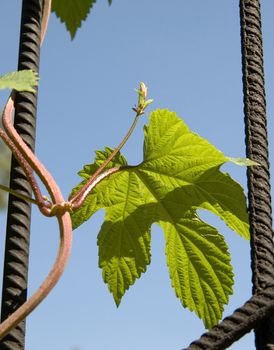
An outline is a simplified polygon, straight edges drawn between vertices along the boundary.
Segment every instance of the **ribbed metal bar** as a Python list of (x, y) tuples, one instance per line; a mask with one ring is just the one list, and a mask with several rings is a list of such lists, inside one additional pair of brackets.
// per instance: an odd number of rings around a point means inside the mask
[[(9, 198), (8, 209), (6, 239), (3, 281), (1, 321), (5, 319), (26, 300), (27, 293), (28, 266), (31, 210), (29, 203), (11, 195)], [(40, 40), (40, 26), (42, 11), (43, 0), (23, 0), (22, 5), (21, 26), (19, 50), (18, 70), (29, 69), (38, 72), (39, 68)], [(21, 136), (31, 149), (34, 150), (35, 139), (36, 113), (36, 94), (28, 93), (18, 93), (16, 99), (16, 107), (14, 123), (17, 130)], [(0, 342), (0, 350), (20, 350), (24, 349), (25, 337), (25, 322), (22, 322), (3, 339)], [(15, 190), (27, 196), (31, 196), (31, 189), (22, 169), (13, 156), (11, 163), (11, 168), (10, 187)]]
[[(185, 350), (222, 350), (226, 349), (243, 336), (259, 325), (267, 317), (274, 311), (274, 288), (272, 287), (264, 291), (264, 293), (255, 295), (241, 307), (234, 311), (234, 313), (226, 318), (210, 331), (204, 334), (197, 340), (190, 344)], [(264, 348), (270, 350), (273, 348)]]
[(256, 346), (258, 350), (274, 350), (274, 258), (270, 185), (266, 113), (266, 105), (264, 83), (263, 54), (261, 26), (260, 0), (240, 0), (243, 77), (244, 105), (246, 132), (246, 141), (247, 157), (258, 162), (261, 165), (248, 168), (248, 190), (251, 239), (251, 247), (253, 278), (253, 297), (218, 325), (195, 341), (186, 349), (190, 350), (222, 350), (227, 348), (251, 330), (256, 328)]
[[(244, 97), (245, 127), (246, 125), (246, 153), (247, 157), (257, 161), (261, 166), (251, 167), (247, 170), (248, 184), (249, 214), (250, 221), (251, 241), (251, 254), (253, 277), (253, 293), (259, 293), (267, 286), (274, 286), (274, 259), (271, 199), (267, 128), (266, 105), (264, 78), (263, 51), (261, 24), (260, 0), (240, 0), (242, 56)], [(256, 346), (258, 350), (274, 349), (274, 315), (266, 319), (260, 325), (255, 332)]]

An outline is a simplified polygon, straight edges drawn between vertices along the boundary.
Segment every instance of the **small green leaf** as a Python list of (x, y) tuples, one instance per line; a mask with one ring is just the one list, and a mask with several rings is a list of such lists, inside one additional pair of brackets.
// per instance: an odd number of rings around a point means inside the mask
[(38, 85), (38, 74), (30, 70), (20, 70), (22, 71), (12, 72), (8, 73), (2, 76), (0, 76), (0, 89), (14, 89), (18, 91), (24, 91), (35, 92), (35, 90), (33, 87)]
[[(172, 285), (183, 306), (187, 307), (202, 319), (206, 327), (211, 328), (221, 318), (223, 307), (228, 301), (228, 297), (232, 292), (233, 277), (228, 250), (223, 238), (214, 228), (201, 221), (196, 213), (196, 209), (205, 209), (217, 215), (232, 229), (245, 238), (249, 238), (249, 229), (245, 195), (241, 186), (234, 181), (229, 175), (220, 171), (220, 166), (226, 162), (235, 160), (225, 156), (205, 139), (190, 131), (184, 122), (173, 112), (166, 110), (158, 110), (151, 113), (148, 124), (144, 128), (144, 161), (136, 166), (128, 166), (124, 157), (118, 153), (108, 167), (120, 167), (119, 172), (109, 176), (99, 183), (88, 197), (82, 208), (72, 214), (73, 226), (77, 227), (99, 209), (104, 208), (106, 212), (106, 217), (98, 237), (99, 253), (99, 264), (102, 269), (104, 280), (108, 285), (117, 305), (126, 291), (145, 270), (150, 261), (150, 228), (153, 223), (157, 223), (163, 228), (167, 243), (166, 252)], [(85, 180), (75, 188), (80, 188), (87, 180), (110, 155), (113, 151), (108, 148), (103, 151), (97, 151), (96, 162), (87, 166), (78, 174)], [(252, 165), (249, 160), (241, 161), (240, 164)]]
[[(60, 21), (65, 24), (66, 27), (69, 32), (72, 40), (74, 38), (77, 30), (81, 27), (82, 21), (86, 20), (87, 17), (91, 9), (96, 2), (96, 0), (53, 0), (52, 5), (52, 11), (56, 13), (57, 17), (59, 17)], [(110, 6), (112, 1), (108, 0)]]
[(91, 8), (96, 1), (97, 0), (53, 0), (52, 5), (52, 11), (59, 17), (60, 21), (65, 23), (66, 27), (70, 34), (72, 40), (76, 33), (77, 29), (81, 27), (82, 21), (86, 20)]

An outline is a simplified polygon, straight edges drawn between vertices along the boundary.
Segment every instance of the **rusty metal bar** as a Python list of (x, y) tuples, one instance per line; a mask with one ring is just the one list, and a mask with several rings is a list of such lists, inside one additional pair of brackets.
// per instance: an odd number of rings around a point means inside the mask
[[(30, 228), (31, 208), (30, 203), (10, 195), (8, 205), (5, 254), (2, 297), (1, 322), (5, 319), (25, 301), (27, 296), (28, 267), (29, 251)], [(39, 68), (40, 44), (40, 26), (42, 11), (43, 0), (22, 0), (21, 24), (18, 65), (18, 70), (29, 69), (38, 72)], [(35, 140), (36, 116), (36, 106), (37, 94), (29, 93), (17, 93), (14, 123), (17, 130), (21, 136), (31, 149), (34, 150)], [(20, 350), (24, 349), (25, 339), (25, 322), (23, 321), (4, 338), (0, 342), (0, 350)], [(31, 196), (31, 188), (23, 172), (16, 159), (12, 157), (11, 165), (10, 186), (13, 189), (27, 196)]]
[(265, 89), (264, 84), (263, 49), (262, 41), (260, 0), (240, 0), (240, 8), (243, 78), (244, 106), (246, 138), (246, 153), (248, 158), (258, 162), (260, 166), (249, 167), (247, 172), (248, 182), (249, 216), (250, 220), (252, 269), (253, 297), (231, 315), (223, 320), (211, 330), (189, 345), (188, 350), (222, 350), (227, 348), (251, 330), (255, 328), (256, 350), (274, 350), (274, 255), (271, 200), (267, 129)]

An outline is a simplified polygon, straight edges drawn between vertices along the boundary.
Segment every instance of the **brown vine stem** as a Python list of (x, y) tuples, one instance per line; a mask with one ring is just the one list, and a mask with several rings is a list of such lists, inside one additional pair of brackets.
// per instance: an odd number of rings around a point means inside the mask
[[(3, 113), (2, 119), (3, 125), (7, 135), (14, 147), (12, 148), (8, 145), (6, 140), (3, 138), (6, 143), (10, 148), (15, 155), (25, 171), (29, 181), (33, 188), (38, 186), (32, 172), (26, 172), (26, 161), (29, 166), (39, 177), (45, 186), (49, 193), (52, 199), (54, 204), (59, 203), (54, 201), (54, 193), (60, 191), (55, 181), (52, 176), (25, 143), (17, 132), (12, 123), (12, 114), (14, 109), (14, 105), (15, 93), (13, 92), (9, 98)], [(45, 202), (42, 196), (34, 191), (35, 196), (39, 206), (40, 210), (45, 206)], [(3, 137), (3, 132), (1, 132), (0, 136)], [(22, 156), (18, 158), (17, 154)]]
[[(72, 210), (76, 210), (80, 208), (88, 195), (94, 187), (93, 184), (94, 182), (103, 171), (106, 167), (117, 154), (125, 144), (127, 142), (133, 131), (141, 114), (144, 114), (142, 113), (138, 113), (138, 111), (133, 122), (129, 130), (123, 139), (120, 143), (114, 150), (112, 153), (103, 163), (96, 171), (88, 180), (84, 186), (80, 188), (80, 190), (74, 195), (70, 198), (70, 202), (72, 205)], [(96, 183), (97, 185), (97, 180)]]
[(33, 173), (32, 169), (26, 161), (20, 151), (19, 151), (11, 140), (5, 132), (1, 129), (0, 130), (0, 136), (5, 143), (10, 149), (21, 165), (30, 183), (35, 196), (36, 200), (32, 202), (32, 200), (31, 199), (24, 196), (13, 190), (2, 185), (0, 185), (2, 190), (4, 190), (18, 197), (25, 199), (29, 201), (38, 205), (39, 207), (39, 203), (41, 203), (45, 202), (40, 190), (40, 189), (33, 175)]
[(30, 314), (35, 308), (49, 293), (56, 284), (60, 277), (63, 272), (70, 254), (72, 237), (72, 232), (70, 215), (67, 211), (66, 213), (57, 215), (60, 231), (60, 245), (58, 254), (54, 265), (52, 269), (46, 278), (37, 291), (33, 294), (31, 298), (27, 301), (16, 311), (8, 317), (5, 321), (0, 324), (0, 339), (7, 335), (12, 328), (13, 328)]
[(146, 85), (141, 81), (139, 90), (137, 90), (139, 97), (137, 106), (132, 109), (137, 113), (130, 128), (125, 136), (120, 143), (114, 150), (112, 153), (103, 163), (80, 189), (70, 198), (71, 208), (74, 211), (80, 208), (91, 191), (94, 188), (93, 183), (97, 178), (103, 171), (111, 161), (118, 153), (128, 140), (132, 133), (135, 127), (140, 116), (144, 114), (146, 107), (154, 101), (151, 99), (146, 99), (147, 97), (148, 89)]
[[(87, 193), (85, 197), (85, 199), (99, 183), (107, 177), (115, 173), (131, 168), (133, 166), (130, 166), (126, 165), (128, 166), (124, 166), (114, 167), (109, 169), (97, 176), (95, 180), (90, 184), (88, 190), (86, 191)], [(74, 207), (73, 210), (75, 209)]]
[[(72, 240), (72, 228), (70, 215), (62, 194), (58, 186), (53, 178), (28, 147), (23, 141), (14, 128), (11, 121), (14, 107), (13, 95), (9, 99), (4, 112), (3, 119), (5, 119), (5, 125), (6, 133), (2, 130), (0, 134), (11, 150), (15, 155), (22, 166), (29, 180), (33, 182), (33, 187), (35, 181), (32, 170), (33, 169), (46, 187), (50, 194), (52, 201), (55, 205), (54, 215), (57, 217), (60, 231), (60, 242), (59, 249), (56, 260), (49, 274), (36, 292), (18, 309), (0, 324), (0, 340), (9, 333), (9, 331), (19, 323), (45, 298), (55, 285), (59, 279), (65, 267), (70, 255)], [(48, 18), (50, 14), (51, 0), (44, 0), (44, 6), (42, 28), (43, 37), (45, 35)], [(50, 215), (50, 208), (45, 204), (45, 215)], [(39, 197), (38, 192), (34, 194)], [(43, 207), (43, 203), (39, 204)], [(47, 18), (43, 19), (45, 15)]]
[(97, 178), (117, 154), (129, 139), (135, 127), (140, 116), (144, 114), (146, 108), (153, 102), (152, 98), (147, 100), (147, 94), (148, 90), (146, 85), (141, 81), (139, 90), (135, 90), (139, 94), (138, 103), (136, 107), (132, 108), (136, 113), (136, 115), (131, 126), (123, 139), (120, 143), (114, 150), (111, 154), (103, 163), (80, 189), (70, 198), (71, 208), (74, 211), (80, 208), (94, 187), (92, 183), (96, 182)]

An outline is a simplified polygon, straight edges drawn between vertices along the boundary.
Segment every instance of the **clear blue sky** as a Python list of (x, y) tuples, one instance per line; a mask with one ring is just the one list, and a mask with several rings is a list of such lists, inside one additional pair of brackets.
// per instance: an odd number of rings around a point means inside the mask
[[(66, 196), (79, 180), (77, 173), (84, 164), (92, 162), (95, 150), (117, 145), (129, 126), (133, 116), (131, 108), (136, 102), (135, 88), (143, 80), (149, 87), (149, 94), (154, 101), (152, 108), (168, 108), (177, 112), (193, 130), (213, 143), (227, 155), (236, 157), (245, 155), (242, 92), (238, 0), (223, 1), (183, 0), (164, 1), (160, 0), (114, 0), (110, 8), (105, 0), (98, 0), (91, 14), (72, 43), (63, 25), (52, 15), (47, 36), (41, 54), (41, 62), (36, 152), (39, 157), (52, 172)], [(101, 272), (98, 268), (96, 238), (104, 216), (100, 211), (93, 219), (75, 231), (73, 253), (63, 278), (44, 303), (38, 307), (27, 320), (26, 350), (107, 350), (178, 350), (186, 346), (204, 331), (203, 324), (194, 314), (182, 308), (171, 287), (165, 262), (163, 234), (160, 229), (153, 227), (152, 238), (152, 262), (147, 271), (126, 294), (118, 310), (101, 277)], [(46, 275), (56, 255), (58, 236), (56, 220), (43, 218), (34, 207), (32, 225), (29, 288), (30, 295)], [(235, 291), (223, 315), (228, 315), (251, 295), (249, 244), (227, 228), (219, 219), (203, 214), (204, 218), (217, 227), (225, 236), (231, 251), (235, 275)], [(21, 1), (2, 1), (0, 8), (1, 73), (16, 70)], [(262, 0), (266, 86), (268, 105), (270, 149), (272, 164), (273, 158), (274, 68), (274, 0)], [(144, 117), (123, 151), (132, 165), (141, 161)], [(245, 169), (230, 165), (225, 167), (244, 187), (246, 182)], [(253, 335), (249, 334), (230, 348), (236, 350), (253, 349)], [(4, 231), (4, 219), (1, 215), (0, 257), (3, 262)], [(0, 106), (4, 105), (7, 93), (0, 93)]]

